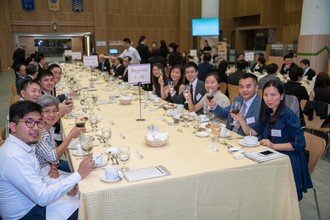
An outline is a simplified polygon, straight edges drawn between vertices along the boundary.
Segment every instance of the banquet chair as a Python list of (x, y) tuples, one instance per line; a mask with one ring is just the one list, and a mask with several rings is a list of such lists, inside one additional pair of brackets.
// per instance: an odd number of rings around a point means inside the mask
[(226, 94), (227, 88), (227, 83), (224, 82), (220, 82), (220, 89), (221, 93)]
[[(322, 138), (313, 134), (304, 131), (304, 135), (306, 140), (306, 148), (309, 152), (309, 159), (308, 166), (311, 176), (319, 160), (325, 152), (326, 144), (325, 140)], [(318, 215), (319, 219), (321, 219), (320, 209), (319, 206), (316, 189), (313, 186), (314, 197)]]
[(296, 96), (292, 95), (285, 95), (285, 105), (291, 109), (298, 117), (299, 119), (300, 117), (300, 109), (299, 102)]
[(11, 87), (11, 91), (13, 95), (13, 96), (17, 95), (17, 92), (16, 85), (11, 83), (12, 84), (9, 84), (10, 89)]
[[(314, 130), (315, 131), (318, 131), (326, 134), (328, 138), (328, 144), (326, 145), (326, 149), (323, 156), (325, 155), (330, 144), (330, 127), (322, 127), (323, 122), (324, 124), (325, 119), (321, 119), (320, 116), (317, 116), (315, 110), (313, 113), (313, 120), (309, 120), (307, 115), (305, 114), (303, 114), (305, 122), (306, 123), (305, 128), (312, 130), (312, 134)], [(301, 100), (300, 105), (302, 110), (303, 110), (307, 102), (307, 100)], [(328, 116), (330, 113), (330, 103), (328, 106)]]
[(239, 87), (238, 85), (234, 85), (228, 84), (228, 91), (230, 103), (231, 101), (232, 103), (236, 96), (237, 97), (239, 94)]
[(18, 95), (16, 95), (9, 98), (9, 104), (11, 105), (15, 103), (20, 100), (20, 96)]

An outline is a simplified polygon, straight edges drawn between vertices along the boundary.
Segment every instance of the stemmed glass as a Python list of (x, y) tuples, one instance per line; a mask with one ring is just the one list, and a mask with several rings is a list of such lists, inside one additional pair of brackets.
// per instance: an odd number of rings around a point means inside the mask
[(98, 119), (97, 115), (90, 115), (90, 122), (92, 129), (93, 132), (97, 131), (96, 130), (97, 125), (98, 121)]
[[(214, 95), (212, 90), (208, 90), (208, 92), (206, 93), (206, 97), (210, 102), (214, 97)], [(208, 106), (209, 111), (210, 110), (210, 106)]]
[[(241, 103), (236, 101), (234, 101), (231, 105), (230, 113), (235, 114), (235, 115), (238, 114), (241, 108)], [(233, 125), (235, 125), (233, 126), (237, 125), (237, 123), (235, 120), (230, 124)]]
[(183, 91), (183, 94), (185, 98), (185, 103), (189, 103), (188, 102), (187, 98), (190, 93), (190, 86), (189, 85), (185, 85), (185, 87)]
[(82, 135), (80, 137), (80, 141), (82, 149), (88, 153), (90, 153), (93, 147), (93, 141), (91, 137)]
[(82, 115), (77, 115), (75, 118), (75, 123), (76, 127), (85, 127), (86, 120), (85, 119)]
[(168, 83), (170, 95), (171, 94), (174, 92), (174, 82), (173, 81), (169, 81)]
[(183, 110), (182, 114), (184, 114), (182, 116), (185, 122), (183, 126), (181, 127), (189, 127), (188, 123), (189, 117), (190, 115), (188, 110)]
[(103, 146), (106, 147), (110, 146), (108, 142), (109, 138), (110, 139), (112, 132), (111, 134), (111, 129), (109, 128), (102, 128), (102, 138), (106, 140), (106, 144)]
[(128, 170), (128, 166), (127, 168), (126, 163), (129, 160), (130, 156), (130, 151), (129, 147), (123, 147), (119, 149), (118, 157), (119, 159), (123, 164), (123, 166), (121, 170), (123, 171), (123, 172)]

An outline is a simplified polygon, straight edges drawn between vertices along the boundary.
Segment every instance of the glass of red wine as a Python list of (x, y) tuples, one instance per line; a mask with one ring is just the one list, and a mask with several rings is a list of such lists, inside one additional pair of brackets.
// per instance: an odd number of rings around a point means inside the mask
[(75, 119), (75, 125), (78, 127), (85, 127), (86, 120), (85, 119), (83, 116), (76, 116)]
[[(214, 91), (210, 90), (206, 93), (206, 97), (210, 102), (214, 97), (213, 92)], [(210, 106), (208, 106), (209, 111), (210, 110)]]
[[(234, 101), (231, 105), (230, 113), (234, 114), (238, 114), (241, 108), (241, 103), (236, 101)], [(233, 121), (234, 122), (230, 124), (235, 126), (237, 123), (234, 119)]]

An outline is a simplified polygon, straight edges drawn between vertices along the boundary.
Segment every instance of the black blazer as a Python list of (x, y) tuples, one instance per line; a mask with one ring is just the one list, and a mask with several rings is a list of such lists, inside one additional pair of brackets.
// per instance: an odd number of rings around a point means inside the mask
[(122, 76), (123, 76), (124, 73), (126, 68), (125, 67), (123, 64), (118, 65), (115, 69), (115, 77)]
[(227, 80), (228, 84), (235, 85), (239, 85), (239, 81), (242, 76), (245, 73), (241, 70), (237, 70), (233, 73), (229, 74), (229, 77), (228, 75)]
[(16, 66), (20, 64), (25, 64), (25, 50), (21, 48), (19, 48), (15, 50), (13, 54), (13, 62), (12, 67), (15, 71)]
[(149, 50), (148, 46), (147, 46), (143, 44), (139, 44), (136, 48), (141, 58), (141, 59), (140, 63), (142, 64), (147, 63), (148, 59), (150, 55), (149, 52)]
[(103, 70), (102, 67), (102, 63), (99, 63), (98, 68), (100, 71), (105, 71), (109, 73), (110, 71), (110, 64), (109, 60), (106, 59), (104, 62), (103, 66)]
[(314, 70), (310, 68), (303, 76), (307, 76), (308, 81), (309, 80), (313, 80), (312, 79), (316, 74)]
[(294, 63), (292, 63), (290, 67), (290, 68), (285, 71), (284, 70), (285, 64), (282, 64), (282, 66), (280, 72), (282, 75), (285, 74), (289, 74), (290, 71), (294, 68), (298, 68), (298, 65)]

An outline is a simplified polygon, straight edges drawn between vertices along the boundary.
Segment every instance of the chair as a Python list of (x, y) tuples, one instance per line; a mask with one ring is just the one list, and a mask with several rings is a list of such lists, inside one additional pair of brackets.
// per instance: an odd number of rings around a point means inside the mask
[[(319, 160), (325, 152), (326, 144), (325, 140), (322, 138), (313, 134), (304, 131), (304, 135), (306, 140), (306, 148), (309, 152), (309, 161), (308, 166), (310, 174), (312, 174)], [(313, 188), (315, 202), (319, 219), (321, 219), (321, 217), (318, 200), (316, 190), (317, 189)]]
[(227, 85), (228, 87), (228, 92), (230, 101), (233, 102), (234, 98), (238, 96), (239, 96), (239, 86), (237, 85), (233, 85), (229, 84)]
[(220, 82), (220, 89), (221, 93), (226, 94), (227, 88), (227, 83), (224, 82)]
[(299, 102), (296, 96), (292, 95), (285, 95), (285, 105), (291, 109), (298, 117), (299, 119), (300, 117), (300, 115)]
[(15, 96), (9, 98), (9, 104), (11, 105), (15, 103), (20, 100), (20, 96), (19, 95), (15, 95)]
[(17, 91), (16, 86), (15, 84), (9, 84), (10, 87), (12, 92), (13, 96), (16, 96), (17, 95)]
[(5, 142), (6, 136), (6, 128), (4, 127), (3, 126), (0, 130), (0, 145), (1, 145)]
[[(330, 127), (325, 127), (323, 128), (321, 127), (325, 120), (326, 119), (321, 119), (318, 115), (317, 117), (315, 110), (313, 113), (313, 120), (309, 121), (308, 116), (304, 114), (303, 114), (306, 125), (305, 128), (309, 129), (313, 131), (315, 130), (327, 134), (328, 138), (328, 145), (327, 143), (326, 149), (324, 153), (326, 152), (330, 144)], [(304, 108), (307, 102), (307, 100), (301, 100), (300, 105), (302, 110), (304, 110)], [(330, 114), (330, 105), (328, 105), (328, 114)]]

